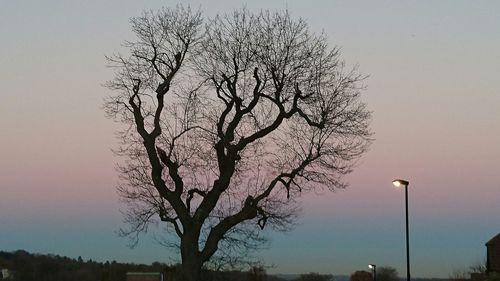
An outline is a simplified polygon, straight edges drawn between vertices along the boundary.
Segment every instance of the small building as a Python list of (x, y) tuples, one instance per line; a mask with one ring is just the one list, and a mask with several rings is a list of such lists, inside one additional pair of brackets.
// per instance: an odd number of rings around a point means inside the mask
[(500, 233), (499, 233), (485, 244), (487, 248), (487, 258), (486, 269), (487, 273), (493, 272), (500, 273)]
[(158, 272), (127, 272), (126, 275), (126, 281), (163, 281), (163, 274)]

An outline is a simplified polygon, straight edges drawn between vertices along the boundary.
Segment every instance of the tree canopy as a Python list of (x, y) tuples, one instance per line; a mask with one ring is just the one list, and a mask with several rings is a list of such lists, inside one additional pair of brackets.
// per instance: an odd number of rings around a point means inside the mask
[[(124, 124), (126, 128), (118, 133), (122, 144), (116, 153), (124, 158), (119, 166), (120, 178), (119, 193), (126, 204), (125, 219), (130, 226), (124, 233), (137, 240), (139, 233), (146, 232), (151, 224), (163, 222), (166, 231), (175, 234), (161, 243), (179, 246), (183, 266), (186, 272), (212, 261), (234, 264), (237, 260), (231, 257), (246, 256), (248, 250), (259, 248), (263, 243), (262, 229), (269, 227), (278, 230), (287, 230), (293, 222), (298, 208), (297, 199), (305, 192), (321, 189), (333, 190), (347, 187), (341, 176), (350, 172), (356, 159), (367, 150), (371, 135), (369, 129), (370, 113), (360, 99), (364, 77), (354, 68), (348, 69), (341, 58), (339, 48), (329, 46), (326, 35), (311, 33), (305, 20), (292, 18), (289, 13), (264, 11), (256, 13), (243, 9), (205, 19), (200, 12), (179, 6), (144, 13), (130, 21), (137, 39), (125, 42), (126, 53), (108, 56), (109, 65), (115, 69), (115, 77), (106, 84), (115, 93), (107, 99), (104, 106), (108, 115)], [(197, 280), (194, 275), (186, 280)]]

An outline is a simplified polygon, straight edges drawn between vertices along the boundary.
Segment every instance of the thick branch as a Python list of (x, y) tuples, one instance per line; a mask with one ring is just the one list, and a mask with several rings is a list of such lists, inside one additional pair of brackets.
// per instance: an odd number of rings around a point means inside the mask
[(159, 214), (161, 221), (167, 222), (171, 223), (174, 227), (176, 234), (180, 237), (182, 237), (183, 234), (177, 222), (176, 218), (169, 217), (165, 210), (162, 208), (160, 208)]
[(195, 188), (188, 191), (188, 196), (186, 200), (186, 204), (189, 211), (190, 211), (191, 201), (193, 198), (195, 193), (203, 197), (207, 196), (206, 195), (206, 192), (203, 191), (198, 189), (199, 188)]
[(220, 221), (216, 226), (211, 229), (204, 247), (201, 253), (203, 261), (207, 261), (217, 250), (219, 242), (227, 232), (229, 230), (236, 225), (246, 220), (251, 219), (256, 217), (258, 213), (258, 209), (253, 198), (250, 195), (245, 201), (243, 208), (237, 213), (233, 215), (227, 217)]
[[(129, 99), (129, 103), (132, 108), (137, 131), (140, 135), (144, 138), (148, 136), (148, 134), (145, 128), (144, 122), (144, 118), (141, 111), (141, 107), (142, 103), (139, 94), (139, 92), (141, 84), (141, 80), (139, 79), (135, 79), (136, 84), (133, 87), (133, 94)], [(136, 102), (137, 99), (137, 104)]]
[(165, 151), (158, 147), (156, 147), (157, 150), (161, 161), (168, 169), (169, 174), (170, 178), (174, 181), (175, 188), (175, 192), (179, 197), (182, 192), (184, 188), (184, 183), (178, 172), (179, 165), (168, 157)]

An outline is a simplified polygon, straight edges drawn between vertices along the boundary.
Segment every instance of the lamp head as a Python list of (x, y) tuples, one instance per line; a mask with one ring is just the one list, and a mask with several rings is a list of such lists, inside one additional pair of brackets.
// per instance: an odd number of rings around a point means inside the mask
[(376, 267), (377, 266), (373, 264), (369, 264), (368, 267), (371, 269), (375, 269)]
[(394, 181), (392, 182), (394, 186), (398, 187), (402, 185), (407, 186), (408, 186), (409, 182), (405, 180), (399, 179), (394, 179), (396, 180), (392, 180)]

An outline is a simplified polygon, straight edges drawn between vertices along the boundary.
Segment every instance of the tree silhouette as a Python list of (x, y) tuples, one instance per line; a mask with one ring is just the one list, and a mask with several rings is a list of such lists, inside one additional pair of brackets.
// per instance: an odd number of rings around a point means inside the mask
[(312, 273), (302, 274), (294, 281), (333, 281), (334, 279), (332, 275), (328, 274), (322, 274), (311, 272)]
[(119, 192), (126, 205), (125, 220), (131, 227), (122, 231), (137, 243), (139, 233), (147, 231), (150, 225), (161, 221), (171, 235), (159, 241), (165, 245), (180, 247), (182, 277), (190, 281), (199, 280), (202, 266), (217, 258), (234, 263), (233, 257), (245, 257), (249, 250), (258, 249), (264, 241), (261, 230), (268, 226), (278, 231), (288, 229), (294, 220), (298, 206), (297, 198), (304, 192), (320, 189), (332, 190), (346, 187), (341, 177), (350, 172), (355, 160), (365, 152), (370, 140), (368, 125), (370, 113), (359, 99), (363, 78), (355, 69), (347, 70), (338, 49), (329, 47), (325, 36), (312, 34), (303, 20), (293, 20), (287, 12), (262, 12), (254, 15), (245, 9), (203, 20), (200, 12), (179, 6), (146, 13), (130, 21), (137, 40), (124, 43), (129, 52), (108, 57), (109, 65), (115, 69), (115, 77), (106, 85), (116, 93), (107, 99), (104, 106), (107, 114), (125, 125), (119, 134), (122, 146), (115, 152), (125, 158), (119, 166), (120, 178)]
[(350, 279), (350, 281), (374, 281), (372, 273), (362, 270), (361, 271), (357, 271), (351, 274)]
[(265, 269), (261, 266), (253, 266), (249, 271), (249, 281), (265, 281), (267, 276), (266, 273)]
[(377, 276), (376, 280), (379, 281), (398, 281), (399, 279), (397, 270), (395, 268), (388, 266), (382, 266), (377, 268), (377, 273), (376, 271)]

